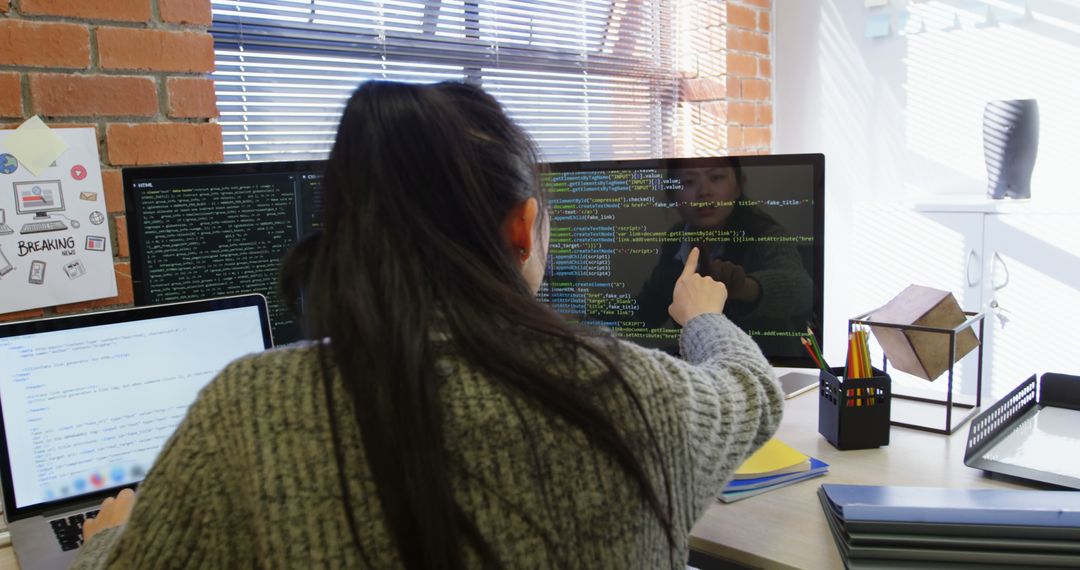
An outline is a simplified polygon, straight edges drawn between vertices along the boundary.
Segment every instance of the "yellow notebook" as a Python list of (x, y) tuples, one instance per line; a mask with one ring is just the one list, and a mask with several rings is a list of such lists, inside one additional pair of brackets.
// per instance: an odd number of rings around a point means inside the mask
[(736, 471), (734, 479), (748, 479), (807, 471), (811, 468), (809, 456), (799, 452), (777, 439), (773, 438), (766, 442), (763, 447), (748, 458)]

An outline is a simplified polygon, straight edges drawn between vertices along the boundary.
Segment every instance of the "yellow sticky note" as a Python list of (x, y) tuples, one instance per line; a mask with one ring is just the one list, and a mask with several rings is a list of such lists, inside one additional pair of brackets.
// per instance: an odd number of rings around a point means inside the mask
[(20, 164), (37, 177), (67, 149), (68, 145), (41, 120), (38, 116), (34, 116), (15, 129), (2, 143), (5, 150), (16, 157)]

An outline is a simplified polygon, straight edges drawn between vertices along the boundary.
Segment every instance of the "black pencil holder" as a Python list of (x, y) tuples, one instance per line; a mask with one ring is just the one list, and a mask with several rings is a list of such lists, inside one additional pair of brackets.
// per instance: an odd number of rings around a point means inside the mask
[(852, 379), (842, 382), (843, 368), (821, 369), (819, 376), (819, 412), (818, 425), (819, 433), (838, 450), (848, 450), (872, 448), (889, 445), (891, 391), (891, 379), (887, 374), (876, 368), (872, 369), (873, 376), (869, 378)]

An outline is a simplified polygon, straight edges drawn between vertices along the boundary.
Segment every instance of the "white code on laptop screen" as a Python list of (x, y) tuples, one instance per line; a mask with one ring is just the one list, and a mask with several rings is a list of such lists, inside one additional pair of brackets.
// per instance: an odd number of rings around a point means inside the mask
[(246, 307), (66, 330), (0, 339), (0, 393), (16, 506), (20, 508), (140, 481), (200, 390), (233, 359), (264, 349), (258, 307)]

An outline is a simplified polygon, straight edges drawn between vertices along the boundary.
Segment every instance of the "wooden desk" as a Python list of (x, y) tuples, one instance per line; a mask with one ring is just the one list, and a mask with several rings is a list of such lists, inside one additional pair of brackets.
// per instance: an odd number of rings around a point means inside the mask
[[(0, 547), (0, 570), (19, 570), (19, 566), (14, 551), (9, 542), (6, 546)], [(0, 531), (6, 531), (6, 525), (1, 515), (0, 517)]]
[(0, 548), (0, 570), (20, 570), (13, 548), (9, 545), (4, 547)]
[(819, 434), (817, 428), (817, 389), (786, 401), (785, 414), (777, 436), (798, 450), (816, 457), (830, 464), (830, 471), (825, 476), (802, 482), (730, 504), (715, 503), (691, 531), (690, 548), (715, 557), (730, 560), (754, 567), (771, 568), (829, 569), (844, 568), (815, 492), (822, 483), (900, 485), (963, 488), (1024, 488), (1018, 485), (987, 478), (982, 472), (963, 465), (963, 457), (968, 429), (967, 423), (950, 437), (895, 426), (891, 429), (889, 446), (867, 450), (837, 451)]

